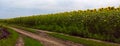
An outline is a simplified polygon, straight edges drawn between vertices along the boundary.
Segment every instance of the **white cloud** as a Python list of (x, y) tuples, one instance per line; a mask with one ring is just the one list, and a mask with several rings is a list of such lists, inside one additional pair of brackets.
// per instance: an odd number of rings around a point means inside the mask
[(74, 7), (78, 9), (82, 8), (81, 9), (96, 8), (104, 7), (113, 6), (119, 6), (120, 4), (120, 0), (75, 0), (73, 1), (74, 3)]
[(8, 6), (13, 7), (26, 8), (31, 8), (44, 9), (53, 9), (51, 10), (56, 9), (65, 9), (63, 10), (68, 9), (82, 9), (91, 8), (95, 8), (109, 6), (115, 6), (120, 5), (119, 1), (120, 3), (120, 0), (2, 0), (2, 2)]

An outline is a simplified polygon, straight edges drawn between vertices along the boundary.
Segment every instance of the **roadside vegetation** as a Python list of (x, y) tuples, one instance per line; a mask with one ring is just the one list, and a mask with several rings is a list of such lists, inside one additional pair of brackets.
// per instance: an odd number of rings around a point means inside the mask
[(102, 41), (102, 42), (88, 39), (84, 38), (76, 37), (62, 34), (56, 33), (48, 33), (49, 35), (54, 37), (57, 38), (64, 40), (72, 41), (73, 42), (85, 45), (86, 46), (119, 46), (119, 44), (117, 44), (105, 42)]
[(120, 7), (116, 8), (112, 7), (106, 7), (108, 8), (104, 8), (89, 10), (91, 9), (85, 10), (81, 10), (68, 12), (58, 13), (52, 14), (40, 15), (36, 16), (22, 17), (7, 19), (1, 20), (1, 22), (9, 24), (12, 24), (24, 26), (34, 28), (46, 30), (51, 31), (62, 33), (63, 33), (76, 36), (88, 38), (92, 38), (101, 40), (106, 41), (118, 43), (120, 43), (120, 36), (119, 38), (120, 32)]

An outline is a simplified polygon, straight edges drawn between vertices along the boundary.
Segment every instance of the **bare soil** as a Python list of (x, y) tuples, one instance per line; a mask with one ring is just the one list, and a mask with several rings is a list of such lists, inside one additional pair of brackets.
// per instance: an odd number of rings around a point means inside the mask
[(0, 28), (0, 39), (2, 39), (6, 38), (10, 35), (10, 31), (9, 33), (6, 28)]

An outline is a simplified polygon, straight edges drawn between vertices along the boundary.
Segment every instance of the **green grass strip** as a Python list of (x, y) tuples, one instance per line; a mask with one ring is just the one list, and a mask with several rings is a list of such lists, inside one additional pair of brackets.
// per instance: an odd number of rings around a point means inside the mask
[(43, 46), (40, 42), (36, 40), (26, 36), (23, 37), (25, 45), (26, 46)]
[(63, 34), (55, 33), (48, 33), (49, 35), (54, 37), (57, 38), (64, 40), (72, 41), (73, 42), (82, 44), (86, 46), (120, 46), (116, 44), (112, 44), (104, 42), (99, 42), (91, 40), (89, 40), (81, 38), (77, 38), (72, 36), (68, 36)]

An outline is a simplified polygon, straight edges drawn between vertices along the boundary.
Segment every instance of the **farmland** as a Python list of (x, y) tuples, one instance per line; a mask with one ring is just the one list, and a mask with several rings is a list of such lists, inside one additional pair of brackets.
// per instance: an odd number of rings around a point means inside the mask
[[(67, 12), (56, 13), (52, 14), (38, 15), (34, 16), (36, 15), (25, 17), (20, 17), (8, 19), (4, 19), (0, 20), (0, 22), (5, 24), (8, 25), (16, 25), (16, 28), (22, 29), (24, 30), (23, 28), (17, 27), (18, 26), (28, 27), (25, 29), (29, 32), (35, 33), (37, 32), (29, 28), (31, 28), (43, 30), (48, 30), (46, 31), (61, 33), (66, 34), (72, 36), (80, 37), (84, 38), (88, 38), (93, 39), (100, 40), (108, 42), (116, 43), (120, 44), (120, 36), (119, 38), (120, 32), (120, 7), (114, 8), (116, 7), (108, 7), (106, 8), (92, 9), (82, 10)], [(60, 35), (58, 34), (57, 36), (53, 34), (54, 35), (50, 34), (51, 35), (54, 37), (56, 37), (61, 36), (61, 37), (58, 38), (60, 38), (63, 36), (64, 37), (68, 37), (70, 36), (66, 36)], [(66, 39), (64, 38), (62, 38), (62, 39)], [(88, 46), (90, 44), (86, 45)], [(27, 41), (30, 39), (26, 40)], [(76, 39), (75, 41), (77, 41)], [(85, 44), (84, 42), (83, 44)], [(101, 46), (103, 46), (102, 44)]]

